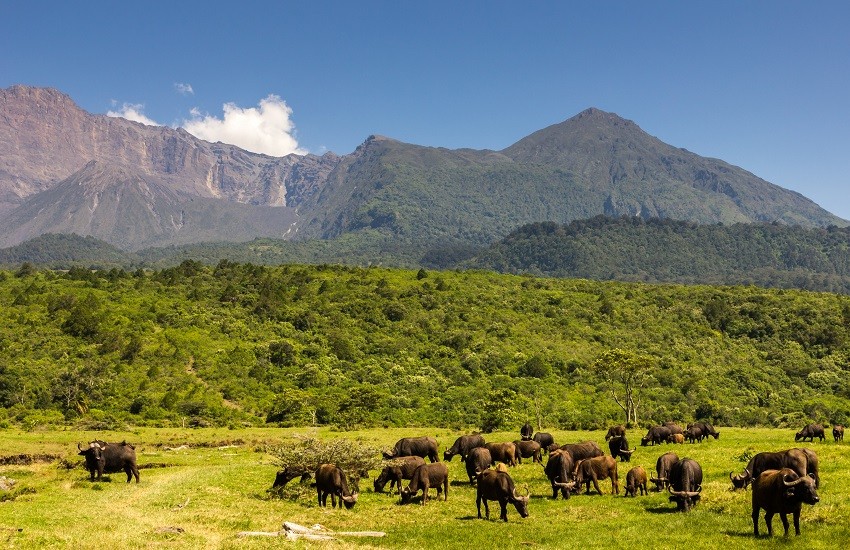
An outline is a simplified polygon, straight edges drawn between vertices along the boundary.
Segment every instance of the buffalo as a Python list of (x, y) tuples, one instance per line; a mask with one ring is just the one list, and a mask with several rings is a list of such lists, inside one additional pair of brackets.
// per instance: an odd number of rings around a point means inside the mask
[(518, 462), (517, 461), (518, 452), (515, 444), (511, 442), (506, 443), (487, 443), (483, 446), (490, 452), (493, 462), (499, 461), (507, 464), (510, 466), (516, 466)]
[(684, 433), (684, 437), (688, 442), (693, 443), (701, 442), (706, 436), (700, 427), (689, 425)]
[(481, 435), (475, 434), (459, 436), (452, 446), (444, 452), (444, 460), (449, 461), (456, 455), (460, 455), (461, 461), (465, 461), (467, 456), (472, 449), (477, 447), (481, 447), (485, 444), (485, 440)]
[(585, 459), (604, 455), (603, 451), (595, 442), (589, 441), (573, 444), (563, 444), (560, 448), (570, 454), (574, 462)]
[(641, 496), (648, 494), (647, 485), (647, 475), (645, 469), (640, 466), (636, 466), (628, 471), (626, 478), (625, 496), (636, 496), (639, 489)]
[(397, 441), (392, 450), (383, 452), (383, 457), (388, 460), (399, 457), (408, 456), (418, 456), (424, 458), (428, 458), (432, 463), (439, 462), (437, 441), (432, 437), (424, 436), (422, 437), (413, 437), (403, 438)]
[[(744, 489), (763, 472), (770, 469), (777, 469), (790, 468), (800, 476), (806, 476), (808, 469), (809, 456), (803, 449), (790, 449), (785, 451), (769, 452), (762, 452), (753, 456), (742, 474), (734, 475), (730, 472), (730, 479), (733, 484), (733, 489)], [(817, 457), (814, 456), (814, 468), (817, 469)]]
[(507, 504), (512, 503), (522, 518), (529, 517), (528, 509), (529, 495), (521, 496), (517, 493), (514, 482), (508, 473), (488, 469), (480, 473), (477, 480), (477, 495), (476, 500), (479, 520), (481, 516), (481, 505), (483, 500), (485, 511), (485, 516), (489, 521), (489, 511), (488, 500), (498, 501), (500, 505), (500, 519), (507, 522)]
[(673, 465), (679, 461), (679, 458), (677, 454), (673, 452), (667, 452), (659, 457), (656, 462), (656, 470), (657, 478), (650, 477), (650, 479), (656, 486), (656, 491), (660, 491), (669, 486), (670, 480), (669, 475)]
[(513, 442), (516, 447), (516, 454), (517, 462), (521, 464), (521, 458), (532, 458), (532, 463), (542, 463), (542, 453), (540, 445), (536, 442), (531, 440), (522, 441), (518, 440)]
[(832, 432), (835, 442), (843, 441), (844, 433), (844, 426), (837, 424), (833, 426)]
[(589, 494), (590, 490), (590, 483), (592, 482), (596, 491), (601, 495), (602, 492), (597, 481), (610, 478), (612, 483), (612, 494), (619, 494), (619, 489), (617, 469), (617, 462), (613, 457), (603, 456), (580, 460), (576, 465), (574, 471), (573, 476), (577, 486), (580, 486), (583, 482), (586, 487), (585, 491)]
[(684, 432), (681, 426), (674, 422), (667, 421), (661, 425), (670, 429), (671, 434), (683, 434)]
[(341, 509), (344, 504), (346, 509), (351, 509), (357, 502), (358, 494), (350, 492), (345, 474), (340, 468), (333, 464), (322, 464), (317, 469), (315, 475), (319, 506), (326, 507), (327, 495), (331, 496), (332, 504), (332, 508), (337, 507), (337, 497), (339, 497), (339, 506)]
[(532, 440), (533, 428), (527, 421), (520, 429), (521, 440), (525, 441)]
[(550, 445), (555, 445), (554, 437), (550, 433), (544, 432), (536, 432), (533, 437), (532, 440), (538, 443), (542, 450), (546, 451)]
[(409, 503), (419, 490), (423, 490), (422, 505), (425, 505), (427, 501), (429, 488), (434, 487), (437, 489), (438, 499), (440, 494), (444, 494), (444, 500), (447, 500), (449, 483), (448, 469), (445, 463), (433, 463), (420, 465), (415, 471), (408, 486), (401, 490), (401, 499), (402, 503)]
[(795, 433), (795, 441), (804, 441), (808, 438), (811, 443), (816, 436), (822, 443), (825, 439), (824, 427), (820, 424), (808, 424), (799, 432)]
[(720, 434), (715, 429), (711, 423), (701, 421), (686, 425), (688, 429), (692, 428), (696, 428), (702, 433), (702, 437), (705, 438), (711, 436), (718, 440)]
[(700, 498), (701, 487), (703, 475), (702, 469), (698, 462), (689, 458), (685, 458), (673, 464), (670, 471), (669, 476), (670, 482), (668, 486), (668, 490), (670, 494), (669, 501), (677, 503), (678, 510), (683, 511), (687, 511), (697, 503)]
[(752, 517), (755, 536), (759, 536), (759, 513), (761, 509), (765, 509), (765, 519), (768, 529), (768, 535), (772, 535), (772, 518), (778, 512), (783, 524), (785, 537), (789, 529), (787, 514), (792, 512), (796, 536), (800, 534), (799, 521), (801, 509), (803, 503), (814, 505), (820, 500), (813, 479), (808, 476), (800, 476), (794, 471), (787, 468), (779, 470), (772, 469), (764, 471), (755, 480), (753, 484), (752, 503)]
[(466, 471), (470, 481), (470, 484), (474, 484), (478, 473), (487, 469), (493, 464), (493, 460), (489, 450), (485, 447), (478, 447), (471, 450), (465, 461)]
[(609, 449), (611, 456), (615, 458), (619, 457), (623, 461), (630, 461), (631, 456), (635, 449), (628, 449), (628, 443), (625, 436), (615, 436), (609, 440)]
[(679, 444), (683, 444), (684, 442), (684, 435), (681, 433), (672, 433), (669, 437), (667, 441), (668, 443)]
[(815, 481), (816, 488), (820, 488), (819, 467), (819, 460), (817, 454), (812, 450), (808, 448), (799, 448), (798, 450), (802, 451), (805, 455), (807, 460), (806, 465), (806, 474), (812, 477)]
[(426, 463), (423, 458), (416, 456), (408, 456), (394, 459), (388, 465), (384, 467), (379, 475), (373, 482), (375, 492), (382, 492), (386, 484), (390, 482), (390, 494), (395, 486), (400, 491), (403, 480), (410, 480), (416, 468)]
[(90, 443), (88, 447), (84, 449), (78, 444), (79, 455), (85, 457), (85, 467), (89, 471), (91, 480), (101, 480), (104, 473), (113, 473), (125, 471), (128, 484), (134, 476), (137, 484), (140, 478), (136, 458), (135, 447), (123, 441), (119, 444), (111, 444), (98, 440)]
[(544, 471), (551, 484), (553, 492), (552, 498), (557, 499), (558, 492), (560, 491), (564, 499), (568, 499), (570, 495), (570, 491), (575, 487), (575, 482), (570, 480), (575, 464), (570, 453), (561, 449), (551, 450), (547, 463), (544, 467)]
[(606, 434), (605, 439), (607, 441), (612, 438), (620, 436), (625, 436), (626, 432), (625, 426), (621, 424), (621, 425), (614, 426), (610, 427)]
[(648, 430), (647, 434), (641, 440), (641, 445), (645, 446), (651, 443), (653, 445), (662, 443), (667, 441), (671, 433), (670, 428), (663, 426), (651, 426)]

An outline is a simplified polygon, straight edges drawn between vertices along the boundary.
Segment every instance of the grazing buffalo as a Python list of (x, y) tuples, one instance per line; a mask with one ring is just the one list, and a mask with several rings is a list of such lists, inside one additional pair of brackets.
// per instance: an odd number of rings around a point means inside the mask
[(702, 469), (698, 462), (689, 458), (685, 458), (672, 465), (669, 476), (670, 482), (667, 488), (670, 494), (669, 501), (677, 503), (678, 510), (683, 511), (687, 511), (697, 503), (700, 498), (701, 487), (703, 475)]
[(520, 429), (521, 440), (525, 441), (532, 440), (533, 428), (527, 421)]
[(626, 481), (625, 496), (636, 496), (639, 489), (641, 496), (648, 494), (647, 485), (647, 475), (645, 469), (639, 465), (627, 471)]
[(421, 437), (413, 437), (403, 438), (396, 442), (392, 450), (383, 452), (383, 457), (388, 460), (399, 457), (408, 456), (412, 456), (427, 457), (432, 463), (439, 462), (437, 441), (432, 437), (425, 436)]
[(648, 429), (647, 434), (641, 440), (641, 445), (645, 446), (651, 443), (652, 445), (659, 444), (667, 441), (671, 433), (670, 428), (663, 426), (653, 426)]
[(402, 503), (409, 503), (419, 490), (423, 490), (422, 505), (426, 504), (428, 496), (428, 491), (431, 486), (437, 489), (438, 499), (440, 494), (444, 494), (444, 500), (447, 500), (449, 483), (448, 469), (445, 463), (432, 463), (419, 466), (415, 471), (408, 486), (401, 490), (401, 499)]
[(832, 432), (835, 442), (843, 441), (844, 433), (844, 426), (837, 424), (833, 426)]
[(485, 444), (485, 440), (481, 435), (475, 434), (459, 436), (451, 447), (444, 452), (444, 460), (449, 461), (456, 455), (460, 455), (461, 461), (465, 461), (468, 454), (474, 448), (481, 447)]
[(478, 447), (471, 450), (465, 461), (466, 472), (469, 478), (470, 484), (474, 484), (478, 473), (487, 469), (493, 464), (493, 460), (489, 450), (485, 447)]
[(673, 465), (679, 461), (679, 458), (677, 454), (673, 452), (666, 452), (657, 459), (656, 466), (656, 478), (651, 477), (650, 479), (656, 486), (656, 491), (660, 491), (669, 486), (670, 480), (669, 476)]
[(511, 442), (506, 443), (485, 443), (484, 448), (488, 449), (492, 458), (493, 462), (501, 461), (511, 466), (516, 466), (518, 452), (515, 444)]
[(816, 488), (820, 488), (819, 467), (819, 460), (817, 454), (812, 450), (808, 448), (801, 448), (796, 449), (803, 452), (806, 457), (806, 466), (805, 475), (811, 476), (815, 481)]
[(562, 445), (560, 448), (570, 454), (573, 461), (577, 462), (584, 459), (596, 457), (604, 455), (603, 451), (595, 442), (589, 441), (579, 443)]
[(702, 434), (702, 438), (708, 438), (706, 437), (711, 436), (718, 440), (720, 434), (715, 429), (712, 424), (705, 422), (700, 421), (690, 424), (688, 424), (687, 427), (689, 429), (693, 427), (697, 428)]
[[(730, 472), (730, 479), (733, 484), (733, 489), (744, 489), (763, 472), (770, 469), (778, 470), (788, 468), (796, 472), (800, 477), (807, 474), (809, 458), (806, 452), (801, 449), (790, 449), (785, 451), (769, 452), (762, 452), (753, 456), (742, 474), (734, 475)], [(815, 469), (817, 469), (817, 459), (815, 455)]]
[(558, 491), (560, 491), (564, 499), (568, 499), (570, 495), (570, 491), (575, 487), (575, 482), (570, 480), (575, 464), (570, 453), (561, 449), (557, 449), (550, 452), (548, 460), (544, 468), (545, 473), (550, 482), (553, 492), (552, 498), (557, 500)]
[(373, 482), (375, 492), (382, 493), (386, 484), (390, 483), (389, 489), (391, 494), (395, 486), (400, 492), (402, 484), (402, 480), (410, 480), (416, 468), (426, 463), (423, 458), (416, 456), (408, 456), (392, 459), (388, 465), (384, 467), (379, 475)]
[(548, 447), (555, 444), (554, 437), (550, 433), (544, 432), (538, 432), (534, 434), (534, 435), (532, 440), (538, 443), (543, 451), (547, 451)]
[(625, 436), (615, 436), (609, 440), (609, 449), (611, 456), (615, 458), (619, 457), (623, 461), (630, 461), (631, 456), (635, 449), (628, 449), (628, 443)]
[(684, 432), (681, 426), (674, 422), (665, 422), (661, 425), (670, 429), (671, 434), (683, 434)]
[(795, 441), (805, 441), (807, 438), (812, 443), (815, 437), (819, 438), (822, 443), (825, 439), (824, 427), (820, 424), (808, 424), (799, 432), (795, 433)]
[(684, 434), (685, 439), (691, 443), (703, 442), (702, 441), (706, 436), (700, 427), (689, 425)]
[(339, 497), (339, 506), (341, 509), (344, 503), (346, 509), (351, 509), (357, 502), (358, 494), (350, 492), (345, 474), (340, 468), (333, 464), (321, 464), (315, 473), (316, 485), (319, 506), (326, 507), (327, 497), (330, 493), (332, 502), (332, 508), (337, 507), (337, 497)]
[(667, 441), (668, 443), (679, 444), (683, 444), (684, 442), (684, 435), (681, 433), (672, 433), (669, 437)]
[(605, 437), (606, 441), (614, 437), (625, 436), (626, 432), (625, 426), (621, 424), (621, 425), (614, 426), (610, 427)]
[(613, 457), (603, 456), (580, 460), (576, 465), (574, 471), (573, 476), (577, 486), (580, 486), (583, 482), (587, 488), (585, 490), (588, 495), (590, 491), (590, 483), (592, 482), (596, 491), (601, 495), (602, 493), (597, 481), (610, 478), (612, 482), (612, 494), (619, 494), (619, 489), (617, 469), (617, 462)]
[(485, 516), (489, 521), (489, 510), (488, 501), (493, 500), (499, 502), (501, 511), (500, 519), (507, 522), (507, 504), (512, 503), (522, 518), (528, 517), (528, 509), (529, 495), (523, 496), (517, 495), (515, 483), (507, 472), (499, 472), (489, 469), (479, 473), (477, 481), (477, 496), (476, 500), (479, 520), (481, 516), (481, 505), (483, 500), (485, 511)]
[(799, 521), (800, 514), (803, 503), (814, 505), (820, 500), (813, 479), (808, 476), (800, 476), (791, 469), (785, 468), (780, 470), (773, 469), (764, 471), (755, 480), (753, 484), (752, 503), (752, 517), (755, 536), (759, 536), (759, 509), (765, 509), (765, 518), (768, 529), (768, 535), (772, 535), (772, 518), (778, 512), (783, 524), (785, 537), (789, 529), (787, 514), (792, 512), (796, 536), (800, 534)]
[(518, 440), (513, 442), (516, 447), (517, 455), (517, 462), (521, 464), (521, 458), (532, 458), (532, 463), (542, 463), (542, 453), (540, 445), (536, 442), (531, 440), (522, 441)]
[(137, 484), (140, 477), (136, 459), (135, 447), (123, 441), (119, 444), (111, 444), (97, 440), (90, 443), (88, 447), (84, 449), (78, 444), (79, 455), (85, 457), (85, 467), (89, 471), (91, 480), (101, 480), (104, 473), (113, 473), (125, 471), (128, 484), (134, 476)]

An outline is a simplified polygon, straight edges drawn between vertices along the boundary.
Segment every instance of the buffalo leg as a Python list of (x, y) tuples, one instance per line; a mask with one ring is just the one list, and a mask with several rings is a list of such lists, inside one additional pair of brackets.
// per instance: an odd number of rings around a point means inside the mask
[(444, 501), (447, 501), (448, 497), (449, 482), (447, 477), (444, 482)]
[[(599, 495), (602, 495), (602, 492), (598, 482), (597, 476), (596, 478), (595, 474), (592, 478), (592, 481), (595, 489)], [(588, 487), (588, 491), (587, 491), (589, 494), (589, 484)]]
[(759, 510), (758, 508), (754, 508), (752, 515), (754, 534), (757, 538), (759, 535)]
[[(799, 525), (800, 515), (800, 510), (797, 510), (793, 512), (793, 518), (795, 530), (795, 533), (798, 537), (800, 534), (800, 529)], [(786, 528), (786, 535), (787, 533), (787, 526)]]
[(477, 515), (478, 519), (481, 519), (481, 502), (482, 500), (480, 495), (476, 497)]
[(765, 516), (765, 520), (767, 525), (768, 531), (768, 535), (772, 537), (772, 521), (774, 514), (773, 512), (766, 512)]
[(507, 522), (507, 500), (502, 498), (499, 502), (500, 506), (500, 517), (503, 521)]
[[(780, 516), (784, 529), (784, 535), (787, 537), (789, 530), (789, 524), (787, 516), (787, 514), (783, 512), (780, 512)], [(795, 524), (797, 518), (795, 516)]]

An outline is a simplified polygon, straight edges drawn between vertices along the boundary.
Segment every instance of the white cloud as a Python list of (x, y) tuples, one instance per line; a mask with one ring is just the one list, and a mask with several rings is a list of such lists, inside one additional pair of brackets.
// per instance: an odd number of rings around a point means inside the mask
[(237, 146), (252, 152), (267, 154), (273, 156), (284, 156), (292, 153), (306, 154), (306, 150), (300, 148), (294, 135), (295, 126), (291, 119), (292, 110), (279, 96), (271, 94), (259, 102), (259, 107), (241, 108), (233, 103), (223, 104), (223, 119), (208, 115), (203, 116), (196, 108), (191, 111), (192, 119), (183, 121), (183, 129), (201, 139), (213, 142), (219, 141)]
[(143, 114), (144, 104), (132, 104), (124, 103), (121, 109), (117, 111), (108, 111), (106, 116), (124, 118), (128, 120), (137, 122), (151, 126), (159, 126), (161, 125)]
[(175, 86), (176, 91), (182, 95), (194, 95), (194, 91), (191, 84), (185, 83), (174, 83), (174, 88)]

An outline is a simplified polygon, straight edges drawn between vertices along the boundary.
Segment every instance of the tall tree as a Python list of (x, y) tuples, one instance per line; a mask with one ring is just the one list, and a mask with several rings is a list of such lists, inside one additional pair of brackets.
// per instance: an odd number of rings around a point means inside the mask
[(594, 368), (607, 381), (612, 398), (624, 412), (627, 424), (637, 424), (640, 401), (638, 390), (644, 386), (649, 379), (649, 372), (653, 363), (651, 357), (628, 350), (616, 348), (603, 352), (595, 361)]

